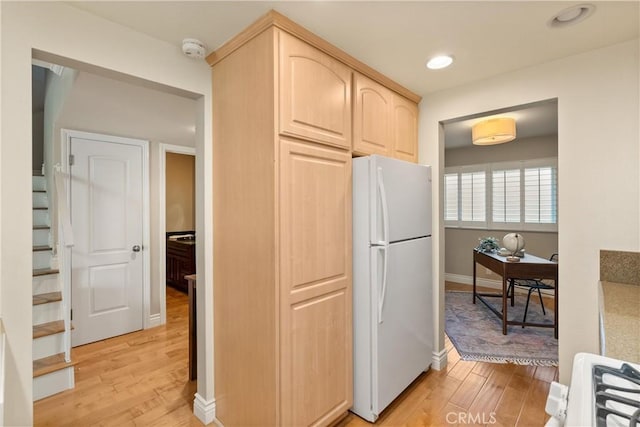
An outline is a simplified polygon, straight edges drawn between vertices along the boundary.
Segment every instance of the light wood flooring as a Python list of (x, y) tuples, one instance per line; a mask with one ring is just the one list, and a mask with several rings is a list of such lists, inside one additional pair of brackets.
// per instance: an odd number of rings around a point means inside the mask
[[(186, 296), (167, 287), (167, 325), (122, 336), (75, 348), (73, 354), (76, 365), (76, 388), (34, 403), (35, 426), (118, 426), (135, 425), (172, 426), (202, 426), (192, 412), (193, 395), (196, 391), (196, 382), (188, 382), (188, 309)], [(383, 413), (375, 426), (434, 426), (473, 425), (506, 426), (543, 426), (548, 417), (543, 411), (550, 382), (557, 378), (557, 368), (494, 364), (462, 361), (450, 341), (446, 339), (449, 366), (443, 371), (430, 371), (422, 375), (395, 401)], [(340, 427), (358, 427), (371, 425), (350, 412), (339, 424)], [(470, 422), (470, 414), (476, 422), (484, 417), (484, 423), (476, 424)]]
[(34, 403), (34, 425), (39, 426), (117, 426), (140, 425), (167, 426), (202, 426), (201, 422), (192, 414), (192, 403), (196, 389), (196, 381), (188, 382), (188, 301), (185, 295), (167, 286), (167, 325), (161, 326), (74, 348), (71, 357), (77, 364), (75, 368), (75, 388), (44, 399)]

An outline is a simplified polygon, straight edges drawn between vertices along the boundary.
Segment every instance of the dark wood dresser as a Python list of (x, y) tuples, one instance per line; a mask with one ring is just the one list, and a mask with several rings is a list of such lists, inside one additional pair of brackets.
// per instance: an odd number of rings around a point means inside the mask
[(166, 244), (166, 284), (186, 293), (188, 292), (188, 283), (184, 276), (196, 273), (195, 251), (196, 245), (195, 240), (172, 240), (167, 237)]

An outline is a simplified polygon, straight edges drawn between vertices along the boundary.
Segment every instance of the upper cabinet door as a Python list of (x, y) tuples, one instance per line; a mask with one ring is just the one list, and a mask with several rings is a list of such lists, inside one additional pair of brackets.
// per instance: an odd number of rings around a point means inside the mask
[(373, 154), (392, 156), (392, 119), (393, 97), (392, 92), (383, 86), (360, 74), (354, 72), (354, 130), (353, 151), (358, 154), (366, 155)]
[(401, 96), (394, 94), (393, 99), (393, 118), (394, 122), (393, 137), (393, 157), (403, 160), (414, 162), (418, 162), (418, 106), (413, 102)]
[(346, 148), (351, 147), (351, 71), (349, 67), (285, 32), (280, 31), (280, 68), (279, 72), (280, 94), (280, 133), (318, 142)]

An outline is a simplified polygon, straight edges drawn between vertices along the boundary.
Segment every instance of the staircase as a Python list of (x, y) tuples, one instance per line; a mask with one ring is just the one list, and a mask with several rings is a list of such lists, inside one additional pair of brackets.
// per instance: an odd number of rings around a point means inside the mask
[(33, 397), (34, 401), (74, 387), (74, 365), (70, 357), (70, 332), (66, 326), (65, 315), (69, 307), (63, 300), (62, 282), (59, 270), (52, 267), (53, 254), (49, 208), (49, 201), (46, 190), (46, 182), (44, 176), (34, 176), (32, 181), (33, 197), (33, 277), (32, 281), (33, 293)]

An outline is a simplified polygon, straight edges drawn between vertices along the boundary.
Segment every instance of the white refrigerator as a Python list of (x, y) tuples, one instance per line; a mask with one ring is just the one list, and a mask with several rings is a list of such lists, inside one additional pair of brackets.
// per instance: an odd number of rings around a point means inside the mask
[(431, 366), (433, 346), (433, 329), (431, 287), (432, 282), (431, 195), (431, 168), (381, 156), (374, 155), (353, 159), (353, 304), (354, 348), (354, 403), (351, 411), (369, 421), (374, 422), (382, 411), (414, 380)]

